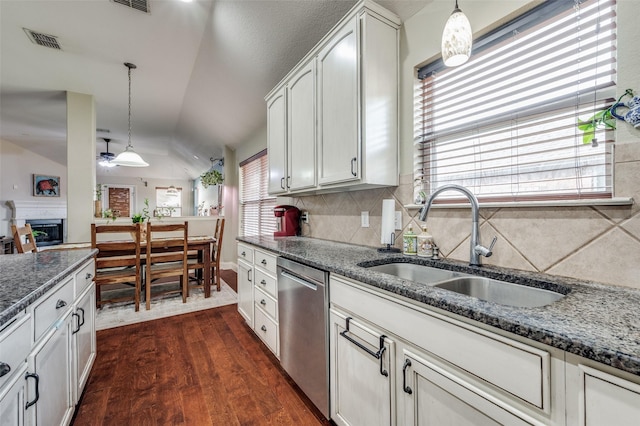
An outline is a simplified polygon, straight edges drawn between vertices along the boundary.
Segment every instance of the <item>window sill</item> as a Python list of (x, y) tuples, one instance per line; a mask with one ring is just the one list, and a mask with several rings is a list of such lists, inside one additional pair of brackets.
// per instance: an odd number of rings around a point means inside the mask
[[(520, 208), (543, 207), (569, 207), (592, 206), (622, 206), (635, 204), (633, 197), (613, 197), (615, 198), (601, 199), (569, 200), (565, 201), (556, 200), (542, 201), (508, 202), (493, 202), (479, 203), (479, 208)], [(449, 204), (443, 203), (441, 204), (433, 204), (430, 208), (469, 208), (469, 203), (453, 203)], [(423, 204), (409, 204), (404, 206), (407, 210), (421, 209)]]

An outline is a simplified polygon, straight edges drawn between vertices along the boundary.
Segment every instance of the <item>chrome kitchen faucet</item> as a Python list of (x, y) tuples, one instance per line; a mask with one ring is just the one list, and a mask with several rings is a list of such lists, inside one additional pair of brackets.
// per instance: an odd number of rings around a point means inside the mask
[(470, 245), (470, 266), (478, 266), (482, 265), (480, 255), (487, 257), (492, 256), (492, 250), (498, 238), (494, 237), (489, 248), (485, 247), (480, 244), (480, 239), (478, 223), (479, 215), (479, 205), (476, 196), (468, 189), (462, 186), (453, 184), (449, 184), (440, 187), (432, 193), (420, 211), (419, 220), (426, 221), (427, 215), (436, 196), (442, 192), (449, 190), (455, 190), (460, 192), (466, 196), (471, 204), (472, 214), (472, 227)]

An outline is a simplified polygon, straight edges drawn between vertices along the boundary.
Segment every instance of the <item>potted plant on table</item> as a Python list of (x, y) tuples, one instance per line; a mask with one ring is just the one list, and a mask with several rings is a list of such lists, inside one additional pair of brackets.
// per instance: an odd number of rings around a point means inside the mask
[(142, 225), (144, 224), (145, 220), (150, 221), (149, 208), (149, 200), (145, 197), (144, 203), (145, 207), (143, 208), (141, 213), (137, 213), (132, 216), (132, 223), (137, 224), (135, 223), (140, 223), (141, 229), (141, 240), (146, 240), (146, 227)]

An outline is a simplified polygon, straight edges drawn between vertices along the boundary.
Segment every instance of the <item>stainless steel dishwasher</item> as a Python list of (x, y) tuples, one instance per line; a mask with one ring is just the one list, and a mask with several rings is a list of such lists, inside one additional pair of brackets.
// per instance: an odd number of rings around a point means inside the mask
[(280, 340), (280, 360), (283, 368), (328, 420), (330, 415), (329, 406), (328, 325), (328, 272), (313, 268), (303, 264), (279, 257), (277, 261)]

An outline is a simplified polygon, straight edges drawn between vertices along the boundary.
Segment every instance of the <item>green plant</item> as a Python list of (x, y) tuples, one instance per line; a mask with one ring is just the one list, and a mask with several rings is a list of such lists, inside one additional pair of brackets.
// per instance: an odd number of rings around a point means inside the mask
[(96, 198), (96, 201), (101, 201), (102, 193), (102, 188), (100, 184), (96, 184), (95, 194)]
[(104, 211), (103, 212), (103, 218), (106, 218), (108, 223), (111, 221), (115, 221), (117, 218), (117, 214), (112, 209), (108, 209)]
[(48, 234), (44, 231), (37, 230), (33, 230), (32, 233), (34, 238), (36, 238), (40, 236), (47, 236)]
[(137, 213), (132, 216), (132, 223), (144, 223), (146, 219), (148, 221), (150, 220), (149, 209), (149, 202), (148, 198), (145, 198), (144, 203), (145, 207), (143, 208), (141, 213)]
[(210, 185), (218, 185), (223, 183), (224, 179), (221, 172), (217, 171), (218, 170), (211, 169), (200, 176), (203, 187), (206, 188)]
[[(583, 132), (583, 143), (588, 144), (592, 142), (595, 137), (595, 131), (599, 128), (611, 129), (616, 130), (616, 120), (611, 113), (612, 108), (615, 103), (613, 105), (597, 112), (587, 120), (583, 121), (578, 118), (578, 129)], [(623, 97), (628, 96), (633, 96), (633, 91), (630, 89), (626, 89), (624, 93), (619, 97), (616, 103), (620, 102)]]

